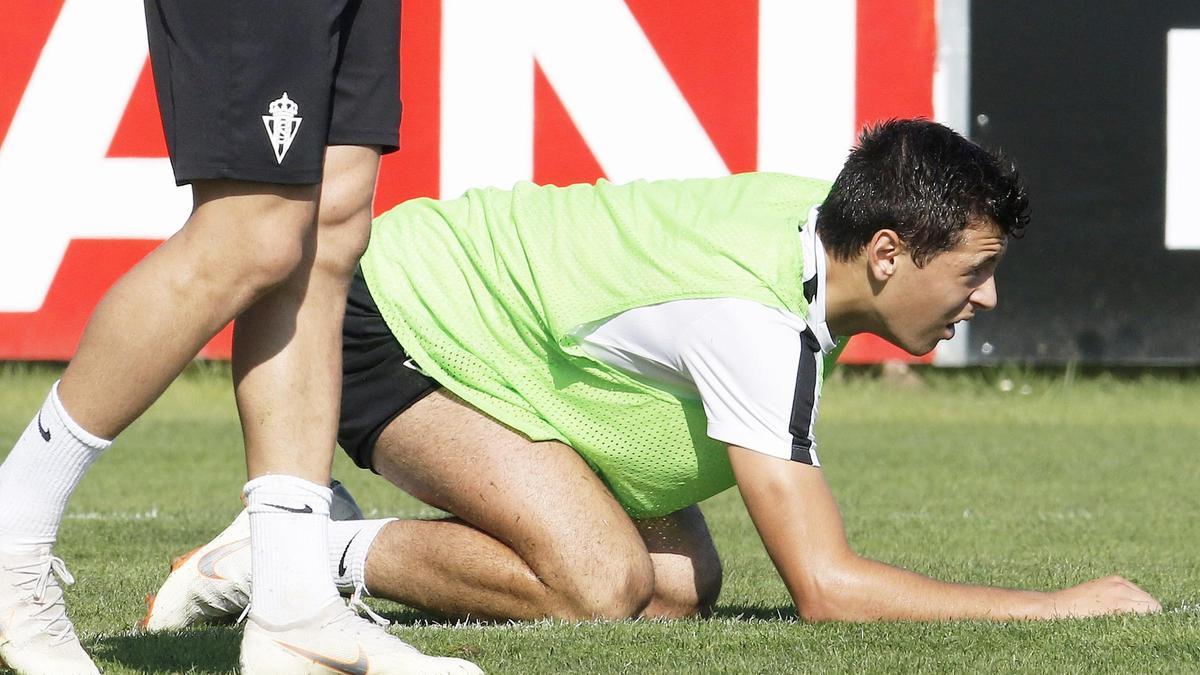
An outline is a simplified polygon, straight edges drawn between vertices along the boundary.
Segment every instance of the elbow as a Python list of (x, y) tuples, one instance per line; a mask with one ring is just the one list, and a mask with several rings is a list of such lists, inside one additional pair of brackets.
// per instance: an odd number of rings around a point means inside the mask
[(808, 576), (794, 594), (798, 614), (803, 621), (813, 623), (847, 621), (861, 621), (866, 619), (859, 610), (861, 603), (857, 602), (853, 576), (842, 567), (832, 567), (828, 569), (818, 571)]
[(842, 620), (830, 607), (813, 603), (811, 604), (807, 603), (798, 607), (798, 612), (801, 619), (807, 623), (819, 623), (832, 622)]
[(797, 612), (802, 620), (809, 623), (821, 623), (847, 620), (841, 611), (836, 597), (830, 594), (816, 593), (805, 593), (802, 598), (797, 599)]

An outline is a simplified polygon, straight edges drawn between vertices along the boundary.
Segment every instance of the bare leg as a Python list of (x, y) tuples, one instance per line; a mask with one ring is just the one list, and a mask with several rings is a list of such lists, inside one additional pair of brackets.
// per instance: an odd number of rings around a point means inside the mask
[(235, 391), (244, 434), (249, 478), (245, 491), (251, 534), (251, 560), (256, 596), (249, 618), (257, 625), (278, 625), (318, 615), (337, 602), (338, 595), (327, 567), (328, 484), (340, 390), (341, 330), (349, 279), (369, 237), (370, 212), (379, 155), (374, 147), (342, 146), (327, 148), (319, 221), (304, 240), (302, 260), (293, 273), (238, 317), (234, 332), (233, 369)]
[(194, 186), (195, 209), (182, 229), (135, 266), (113, 286), (94, 310), (76, 355), (62, 377), (59, 392), (63, 405), (81, 427), (102, 438), (114, 438), (153, 403), (212, 335), (291, 273), (302, 258), (302, 242), (316, 215), (317, 193), (316, 186), (279, 186), (222, 181), (202, 181)]
[(664, 517), (635, 521), (648, 549), (654, 565), (655, 581), (655, 593), (650, 603), (643, 611), (642, 616), (646, 618), (675, 619), (699, 615), (705, 617), (710, 616), (722, 586), (722, 567), (699, 505), (694, 505)]
[(358, 146), (334, 146), (327, 151), (318, 228), (305, 240), (302, 261), (294, 273), (240, 316), (235, 326), (233, 367), (236, 392), (246, 443), (248, 473), (251, 478), (271, 473), (283, 473), (321, 484), (327, 483), (335, 438), (341, 377), (341, 328), (349, 280), (369, 238), (372, 200), (379, 159), (378, 149)]
[[(368, 560), (368, 585), (376, 595), (445, 615), (494, 619), (589, 618), (563, 609), (564, 603), (538, 580), (530, 567), (515, 551), (488, 534), (457, 519), (427, 521), (401, 520), (386, 526), (373, 545)], [(650, 550), (655, 589), (650, 601), (639, 615), (644, 618), (671, 619), (710, 615), (721, 587), (721, 567), (698, 507), (693, 506), (665, 517), (634, 522)]]
[(385, 430), (376, 447), (375, 466), (386, 478), (421, 499), (459, 517), (437, 521), (396, 521), (383, 530), (372, 547), (367, 564), (367, 584), (373, 594), (449, 615), (504, 619), (559, 618), (627, 618), (637, 616), (679, 616), (698, 613), (719, 589), (719, 564), (698, 509), (693, 508), (636, 527), (587, 465), (571, 448), (558, 443), (533, 443), (441, 391), (412, 406)]

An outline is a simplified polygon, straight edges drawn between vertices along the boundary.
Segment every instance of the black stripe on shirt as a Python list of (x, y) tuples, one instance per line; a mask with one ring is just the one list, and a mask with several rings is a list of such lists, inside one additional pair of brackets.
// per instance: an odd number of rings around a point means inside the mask
[(815, 275), (803, 282), (803, 292), (806, 302), (810, 303), (814, 302), (817, 294), (818, 286), (817, 276)]
[(802, 333), (803, 347), (798, 364), (789, 431), (792, 435), (791, 460), (813, 465), (811, 432), (814, 421), (814, 412), (817, 400), (817, 360), (820, 349), (818, 341), (809, 329)]

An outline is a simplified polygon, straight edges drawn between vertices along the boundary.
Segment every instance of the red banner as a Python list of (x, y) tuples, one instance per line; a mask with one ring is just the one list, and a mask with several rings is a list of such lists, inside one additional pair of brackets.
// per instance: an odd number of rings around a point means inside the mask
[[(564, 185), (604, 177), (616, 181), (775, 169), (832, 178), (861, 124), (890, 117), (934, 116), (932, 91), (937, 42), (934, 0), (797, 3), (787, 0), (629, 0), (579, 4), (542, 2), (447, 3), (417, 0), (402, 3), (402, 149), (384, 159), (376, 201), (377, 212), (414, 196), (454, 196), (470, 185), (510, 185), (517, 179)], [(63, 360), (70, 358), (93, 306), (116, 279), (184, 221), (189, 204), (188, 192), (172, 185), (146, 54), (140, 3), (79, 0), (0, 0), (6, 21), (0, 24), (0, 345), (0, 359)], [(852, 341), (842, 360), (861, 363), (909, 356), (869, 336)], [(228, 329), (203, 349), (204, 358), (228, 358), (230, 345)]]

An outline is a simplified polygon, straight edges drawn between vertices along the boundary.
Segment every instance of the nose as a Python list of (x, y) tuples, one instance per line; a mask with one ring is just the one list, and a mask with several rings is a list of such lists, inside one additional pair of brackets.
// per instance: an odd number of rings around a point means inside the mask
[(988, 311), (994, 309), (997, 303), (997, 293), (994, 276), (990, 276), (984, 283), (976, 288), (969, 297), (969, 301), (975, 307), (977, 311)]

